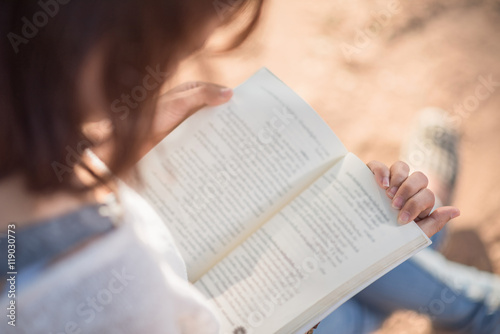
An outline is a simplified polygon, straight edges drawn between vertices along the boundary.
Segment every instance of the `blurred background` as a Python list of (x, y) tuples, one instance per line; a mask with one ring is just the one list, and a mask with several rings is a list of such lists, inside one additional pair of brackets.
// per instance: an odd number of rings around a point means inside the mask
[[(351, 151), (367, 162), (374, 159), (390, 164), (398, 159), (400, 146), (407, 134), (418, 111), (428, 106), (435, 106), (447, 110), (461, 130), (461, 167), (454, 204), (461, 209), (462, 216), (449, 225), (450, 238), (443, 252), (450, 259), (500, 274), (500, 0), (379, 0), (316, 0), (312, 1), (286, 0), (268, 0), (259, 28), (241, 48), (223, 55), (205, 51), (191, 58), (182, 65), (172, 84), (193, 80), (210, 81), (234, 87), (263, 66), (267, 67), (313, 106)], [(378, 334), (415, 334), (434, 333), (427, 318), (408, 312), (399, 312), (387, 320)], [(478, 98), (476, 89), (482, 85), (490, 92)]]

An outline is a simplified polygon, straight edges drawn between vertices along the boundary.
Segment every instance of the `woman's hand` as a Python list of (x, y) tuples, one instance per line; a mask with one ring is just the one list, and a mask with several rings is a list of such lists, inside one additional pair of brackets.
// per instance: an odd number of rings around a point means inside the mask
[(199, 82), (189, 82), (180, 85), (167, 92), (159, 98), (155, 117), (152, 130), (152, 138), (145, 150), (144, 154), (151, 149), (168, 135), (173, 130), (187, 118), (197, 111), (206, 106), (216, 106), (228, 102), (233, 94), (231, 89), (211, 83)]
[(428, 187), (428, 179), (422, 172), (416, 172), (409, 174), (409, 166), (405, 163), (400, 161), (395, 163), (389, 168), (381, 162), (373, 161), (367, 164), (373, 173), (379, 186), (386, 190), (386, 194), (392, 201), (392, 206), (396, 209), (400, 210), (398, 217), (399, 223), (404, 224), (414, 220), (425, 233), (430, 237), (440, 231), (448, 221), (459, 216), (460, 212), (457, 208), (450, 206), (442, 207), (438, 208), (430, 214), (435, 202), (435, 195)]

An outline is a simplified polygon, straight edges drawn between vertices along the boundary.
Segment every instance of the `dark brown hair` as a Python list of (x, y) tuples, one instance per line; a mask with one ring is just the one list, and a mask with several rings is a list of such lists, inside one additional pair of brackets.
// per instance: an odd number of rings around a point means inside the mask
[[(174, 66), (181, 51), (186, 51), (197, 31), (212, 19), (228, 22), (245, 10), (252, 11), (248, 24), (234, 40), (233, 45), (238, 45), (246, 38), (257, 23), (263, 0), (39, 0), (0, 0), (0, 32), (2, 39), (0, 54), (0, 180), (15, 174), (23, 175), (30, 190), (38, 192), (48, 192), (63, 189), (75, 189), (75, 183), (65, 173), (81, 162), (83, 150), (96, 144), (82, 134), (82, 124), (88, 118), (79, 102), (78, 85), (84, 63), (97, 45), (101, 46), (103, 68), (102, 77), (102, 91), (108, 105), (106, 118), (111, 119), (113, 150), (108, 166), (117, 176), (131, 167), (150, 129), (160, 84), (147, 90), (147, 98), (140, 98), (136, 107), (121, 112), (113, 101), (137, 87), (143, 87), (145, 75), (149, 75), (162, 82), (167, 78), (162, 74)], [(137, 89), (137, 93), (143, 96), (144, 90)]]

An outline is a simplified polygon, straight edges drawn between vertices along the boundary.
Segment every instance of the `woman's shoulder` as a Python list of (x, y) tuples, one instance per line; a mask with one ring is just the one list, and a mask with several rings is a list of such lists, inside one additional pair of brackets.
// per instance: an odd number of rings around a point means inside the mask
[[(20, 316), (16, 325), (16, 333), (31, 333), (34, 327), (39, 332), (79, 332), (107, 332), (110, 327), (121, 333), (136, 333), (140, 332), (161, 333), (217, 333), (217, 324), (213, 315), (203, 298), (185, 279), (185, 270), (168, 231), (150, 209), (132, 192), (124, 191), (120, 192), (123, 210), (121, 221), (115, 229), (68, 256), (58, 261), (39, 273), (31, 284), (26, 284), (16, 297)], [(2, 298), (2, 304), (6, 305), (7, 298)], [(106, 215), (106, 210), (101, 210), (102, 214)]]
[[(111, 242), (105, 247), (96, 244), (90, 249), (57, 264), (38, 278), (36, 283), (21, 291), (17, 299), (20, 317), (16, 327), (19, 333), (31, 333), (34, 328), (41, 332), (66, 332), (70, 327), (74, 333), (80, 329), (84, 332), (108, 332), (110, 327), (120, 333), (185, 333), (179, 329), (197, 322), (198, 332), (216, 333), (216, 323), (211, 312), (198, 292), (174, 272), (167, 263), (153, 256), (148, 249), (134, 243), (127, 243), (125, 238), (119, 241)], [(184, 323), (185, 319), (192, 319), (189, 324)]]

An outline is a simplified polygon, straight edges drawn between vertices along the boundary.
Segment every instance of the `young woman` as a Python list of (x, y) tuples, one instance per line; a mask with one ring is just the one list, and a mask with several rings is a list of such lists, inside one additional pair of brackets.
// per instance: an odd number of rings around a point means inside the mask
[[(116, 176), (123, 179), (132, 173), (134, 164), (182, 121), (204, 106), (223, 104), (231, 98), (232, 90), (214, 84), (197, 82), (184, 84), (160, 97), (160, 89), (172, 74), (181, 60), (200, 48), (216, 28), (244, 16), (246, 25), (230, 44), (237, 46), (248, 36), (257, 22), (263, 0), (85, 0), (2, 1), (0, 5), (0, 28), (3, 44), (0, 53), (0, 229), (5, 235), (1, 239), (1, 304), (7, 315), (0, 324), (1, 333), (218, 333), (217, 321), (203, 298), (186, 281), (185, 267), (169, 233), (151, 207), (136, 193), (117, 181)], [(389, 168), (378, 162), (368, 164), (380, 185), (401, 211), (401, 221), (419, 220), (420, 227), (431, 237), (459, 213), (455, 207), (442, 207), (430, 214), (435, 196), (427, 187), (427, 178), (421, 173), (409, 174), (408, 166), (400, 161)], [(10, 276), (7, 242), (14, 230), (16, 234), (15, 274)], [(98, 156), (115, 177), (111, 176), (89, 159), (89, 151)], [(132, 98), (130, 93), (141, 86), (141, 98)], [(127, 112), (117, 108), (117, 101), (128, 104)], [(333, 329), (321, 325), (319, 329), (328, 332)]]

